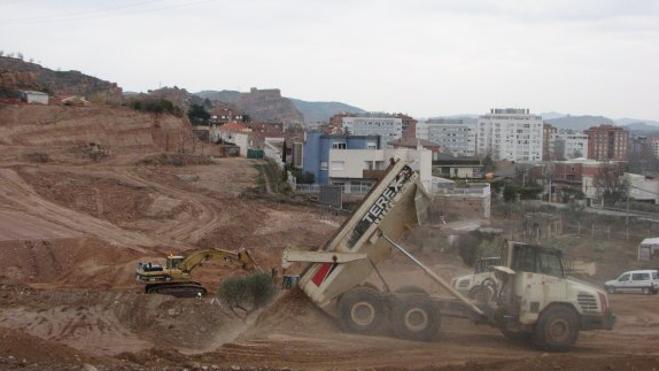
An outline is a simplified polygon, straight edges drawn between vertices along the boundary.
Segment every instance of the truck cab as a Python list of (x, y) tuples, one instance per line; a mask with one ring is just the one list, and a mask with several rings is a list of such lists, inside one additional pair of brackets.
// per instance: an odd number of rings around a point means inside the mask
[(506, 258), (507, 275), (497, 272), (496, 276), (500, 283), (500, 292), (498, 298), (498, 310), (496, 320), (505, 336), (517, 338), (525, 336), (533, 337), (536, 343), (550, 349), (564, 349), (575, 343), (579, 330), (611, 329), (615, 320), (611, 312), (606, 292), (589, 284), (567, 276), (564, 268), (561, 250), (518, 242), (508, 242)]

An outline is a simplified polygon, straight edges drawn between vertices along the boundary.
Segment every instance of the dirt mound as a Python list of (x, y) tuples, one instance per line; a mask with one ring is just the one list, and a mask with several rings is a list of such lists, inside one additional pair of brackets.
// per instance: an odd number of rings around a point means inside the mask
[(80, 366), (84, 363), (89, 363), (93, 360), (81, 352), (68, 346), (46, 341), (40, 338), (26, 334), (16, 330), (0, 327), (0, 369), (3, 363), (10, 366), (15, 360), (16, 366), (37, 363), (42, 364), (57, 364), (61, 366), (69, 365), (69, 367)]
[(16, 285), (4, 285), (0, 292), (0, 326), (21, 330), (39, 338), (65, 344), (92, 354), (115, 354), (123, 352), (134, 352), (155, 347), (171, 347), (191, 352), (208, 351), (235, 339), (247, 325), (213, 299), (178, 299), (168, 296), (139, 294), (111, 291), (99, 292), (86, 290), (64, 291), (46, 291), (26, 289)]
[(138, 164), (149, 165), (179, 166), (177, 167), (193, 165), (210, 165), (212, 162), (209, 156), (201, 155), (178, 153), (161, 153), (159, 154), (147, 157), (141, 160)]
[(296, 288), (284, 293), (261, 313), (252, 328), (244, 334), (241, 338), (257, 337), (273, 333), (335, 333), (340, 332), (335, 320), (330, 317), (315, 306), (301, 290)]
[[(657, 370), (659, 363), (659, 356), (643, 356), (637, 355), (609, 356), (603, 355), (596, 357), (579, 357), (567, 355), (553, 355), (543, 354), (543, 355), (521, 359), (490, 362), (468, 362), (464, 365), (440, 367), (439, 370), (448, 371), (481, 371), (490, 370), (513, 371), (520, 371), (533, 370), (537, 371), (572, 370), (588, 371), (613, 370)], [(389, 370), (391, 368), (381, 368), (385, 369)]]
[(134, 268), (132, 262), (140, 256), (140, 252), (130, 249), (113, 246), (107, 242), (92, 238), (73, 239), (12, 241), (0, 242), (0, 248), (3, 258), (3, 274), (13, 279), (32, 284), (44, 284), (64, 286), (106, 288), (113, 287), (130, 287), (134, 285), (130, 270)]

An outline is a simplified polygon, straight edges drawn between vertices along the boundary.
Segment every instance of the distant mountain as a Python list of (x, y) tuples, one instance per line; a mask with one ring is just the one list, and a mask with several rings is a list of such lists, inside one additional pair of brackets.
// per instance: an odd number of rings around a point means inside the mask
[(630, 126), (630, 125), (642, 123), (651, 126), (659, 126), (659, 121), (640, 119), (633, 118), (629, 118), (625, 117), (626, 118), (622, 118), (616, 119), (614, 120), (617, 125), (624, 126)]
[(567, 116), (567, 114), (552, 111), (550, 112), (541, 113), (540, 116), (542, 116), (543, 120), (548, 120), (560, 118)]
[(657, 125), (650, 124), (646, 122), (635, 122), (624, 125), (620, 125), (625, 127), (626, 129), (630, 131), (659, 132), (659, 124)]
[(328, 122), (333, 115), (344, 112), (347, 113), (366, 113), (363, 109), (340, 102), (313, 102), (292, 98), (288, 98), (303, 115), (305, 123)]
[(252, 120), (259, 122), (273, 123), (278, 122), (288, 125), (302, 125), (304, 122), (303, 114), (299, 111), (291, 100), (282, 96), (279, 89), (259, 89), (253, 88), (248, 92), (242, 92), (227, 90), (216, 91), (208, 90), (195, 93), (196, 96), (204, 99), (208, 99), (213, 102), (220, 102), (236, 106), (239, 110), (249, 115)]
[(239, 99), (241, 94), (239, 91), (227, 90), (216, 91), (214, 90), (206, 90), (195, 93), (194, 94), (204, 99), (208, 99), (212, 101), (220, 101), (226, 103), (235, 104)]
[(545, 119), (544, 121), (558, 128), (567, 129), (579, 130), (580, 131), (587, 129), (592, 126), (597, 126), (603, 124), (615, 125), (614, 121), (606, 117), (602, 116), (595, 116), (587, 115), (575, 116), (567, 115), (567, 116), (550, 119)]

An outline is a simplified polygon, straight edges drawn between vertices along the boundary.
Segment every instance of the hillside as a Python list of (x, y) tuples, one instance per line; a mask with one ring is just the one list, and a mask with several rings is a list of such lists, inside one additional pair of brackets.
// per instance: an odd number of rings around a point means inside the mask
[(294, 103), (296, 107), (303, 115), (305, 123), (329, 122), (330, 117), (338, 113), (362, 113), (366, 112), (363, 109), (340, 102), (313, 102), (292, 98), (288, 98)]
[(253, 121), (262, 122), (280, 122), (289, 125), (302, 125), (304, 122), (304, 117), (289, 98), (282, 97), (279, 89), (259, 89), (253, 88), (248, 92), (241, 92), (225, 90), (219, 91), (206, 90), (194, 94), (203, 99), (207, 99), (233, 105), (243, 112), (249, 115)]
[(626, 129), (630, 131), (643, 132), (659, 132), (659, 126), (646, 123), (647, 122), (634, 122), (624, 125), (623, 125)]
[[(288, 98), (282, 97), (280, 104), (284, 106), (288, 106), (283, 100), (292, 102), (295, 109), (302, 115), (303, 123), (328, 122), (330, 117), (338, 113), (344, 112), (351, 113), (361, 113), (366, 112), (360, 108), (339, 102), (312, 102), (294, 98)], [(240, 109), (251, 115), (254, 119), (253, 111), (261, 111), (263, 115), (267, 115), (267, 110), (260, 109), (258, 99), (254, 100), (249, 98), (254, 92), (242, 93), (237, 91), (227, 90), (216, 91), (212, 90), (206, 90), (195, 93), (198, 97), (235, 105)], [(267, 119), (264, 121), (279, 121), (281, 120)], [(257, 90), (258, 94), (267, 90)], [(273, 97), (270, 101), (273, 103), (276, 99)]]
[(602, 116), (593, 116), (589, 115), (575, 116), (567, 115), (567, 116), (551, 119), (544, 120), (545, 122), (550, 124), (558, 128), (578, 130), (580, 131), (590, 128), (588, 127), (604, 124), (614, 125), (615, 123), (610, 119), (606, 117)]
[(84, 74), (78, 71), (54, 71), (34, 63), (27, 62), (16, 58), (0, 57), (0, 87), (7, 89), (27, 89), (43, 91), (47, 92), (52, 95), (59, 96), (79, 95), (87, 97), (88, 99), (101, 98), (121, 98), (121, 88), (117, 84)]

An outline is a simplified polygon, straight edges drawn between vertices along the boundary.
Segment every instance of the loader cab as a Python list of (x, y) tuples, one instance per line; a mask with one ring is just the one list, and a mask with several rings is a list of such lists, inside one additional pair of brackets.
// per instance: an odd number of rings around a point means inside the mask
[(509, 243), (508, 250), (508, 262), (507, 266), (516, 272), (523, 272), (536, 273), (561, 278), (566, 277), (562, 259), (562, 252), (558, 249), (514, 242), (516, 243)]
[(166, 268), (169, 269), (177, 269), (180, 263), (184, 260), (184, 256), (177, 256), (171, 255), (167, 257)]

